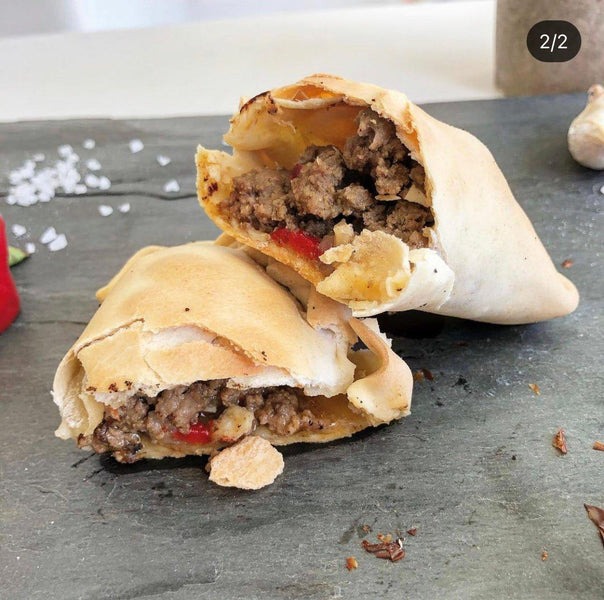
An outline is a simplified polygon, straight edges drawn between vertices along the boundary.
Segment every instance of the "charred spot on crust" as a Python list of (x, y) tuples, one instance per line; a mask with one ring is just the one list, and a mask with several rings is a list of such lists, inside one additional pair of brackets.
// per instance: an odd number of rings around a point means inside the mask
[(207, 188), (208, 196), (210, 196), (214, 194), (218, 189), (218, 183), (214, 181), (215, 182), (210, 183)]
[[(270, 91), (265, 91), (265, 92), (258, 94), (247, 101), (243, 104), (239, 110), (239, 113), (243, 113), (246, 110), (255, 102), (264, 97), (268, 95), (270, 98)], [(272, 101), (272, 96), (271, 99)]]
[(118, 388), (116, 383), (112, 383), (108, 386), (108, 390), (111, 392), (118, 392)]

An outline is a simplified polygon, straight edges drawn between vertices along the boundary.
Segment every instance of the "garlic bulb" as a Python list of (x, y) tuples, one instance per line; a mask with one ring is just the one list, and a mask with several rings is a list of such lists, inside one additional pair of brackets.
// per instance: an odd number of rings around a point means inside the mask
[(574, 159), (583, 166), (598, 170), (604, 170), (604, 86), (596, 84), (591, 86), (588, 92), (588, 99), (586, 107), (571, 123), (568, 133), (568, 140), (569, 150)]

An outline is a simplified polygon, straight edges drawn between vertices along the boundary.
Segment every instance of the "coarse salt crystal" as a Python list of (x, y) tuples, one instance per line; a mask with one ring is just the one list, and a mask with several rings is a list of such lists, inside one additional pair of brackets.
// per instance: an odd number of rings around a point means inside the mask
[(86, 166), (89, 170), (93, 171), (97, 171), (101, 169), (101, 165), (99, 161), (95, 158), (91, 158), (86, 161)]
[(6, 199), (6, 203), (9, 205), (15, 205), (17, 202), (17, 197), (13, 194), (9, 194)]
[(107, 205), (99, 205), (98, 207), (98, 211), (101, 216), (105, 217), (109, 216), (113, 213), (113, 209), (111, 206)]
[(36, 251), (36, 247), (34, 243), (32, 242), (27, 242), (25, 245), (25, 249), (28, 254), (34, 254)]
[(99, 177), (99, 182), (98, 186), (100, 190), (106, 190), (110, 188), (111, 186), (111, 182), (108, 177), (104, 176)]
[(160, 166), (166, 166), (171, 163), (171, 158), (167, 156), (163, 155), (159, 155), (155, 158)]
[(87, 191), (87, 186), (84, 184), (79, 183), (75, 185), (74, 191), (76, 195), (82, 195), (86, 193)]
[(123, 203), (118, 206), (118, 209), (120, 213), (127, 213), (130, 211), (131, 207), (130, 203)]
[(165, 193), (176, 193), (180, 191), (180, 187), (178, 182), (174, 179), (170, 180), (165, 184), (163, 189)]
[(604, 194), (604, 184), (600, 189), (600, 193)]
[(48, 244), (50, 243), (57, 238), (57, 233), (54, 227), (51, 226), (46, 229), (41, 236), (39, 240), (42, 244)]
[(57, 149), (58, 154), (63, 158), (67, 158), (69, 156), (73, 154), (73, 148), (71, 145), (67, 144), (62, 144), (64, 145), (60, 145)]
[(27, 231), (25, 227), (19, 224), (14, 224), (10, 227), (12, 232), (16, 237), (20, 237), (26, 234)]
[(37, 153), (33, 155), (32, 158), (35, 162), (41, 162), (45, 160), (45, 154), (43, 153)]
[(65, 248), (68, 244), (66, 236), (63, 234), (59, 234), (53, 241), (48, 244), (48, 249), (53, 252), (61, 250)]
[(85, 176), (84, 181), (85, 185), (90, 188), (98, 188), (100, 183), (100, 178), (92, 173), (90, 173)]
[(129, 141), (129, 148), (132, 154), (137, 153), (143, 150), (144, 146), (143, 142), (139, 139), (134, 139)]
[(96, 144), (94, 139), (85, 139), (82, 145), (83, 147), (84, 148), (88, 150), (93, 149), (95, 148)]

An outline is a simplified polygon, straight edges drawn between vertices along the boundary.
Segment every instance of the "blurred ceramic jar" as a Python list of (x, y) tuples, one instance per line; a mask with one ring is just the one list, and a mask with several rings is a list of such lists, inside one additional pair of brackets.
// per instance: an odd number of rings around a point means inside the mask
[[(507, 95), (530, 95), (585, 91), (595, 82), (604, 81), (604, 0), (497, 0), (496, 50), (496, 85)], [(527, 48), (527, 36), (533, 27), (543, 21), (565, 21), (571, 23), (580, 32), (581, 46), (576, 56), (563, 62), (545, 62), (534, 57)], [(536, 51), (543, 53), (548, 49), (553, 50), (547, 60), (553, 60), (556, 52), (561, 54), (560, 58), (564, 58), (564, 48), (569, 45), (568, 36), (554, 38), (554, 34), (549, 35), (542, 33), (533, 41), (542, 49)]]

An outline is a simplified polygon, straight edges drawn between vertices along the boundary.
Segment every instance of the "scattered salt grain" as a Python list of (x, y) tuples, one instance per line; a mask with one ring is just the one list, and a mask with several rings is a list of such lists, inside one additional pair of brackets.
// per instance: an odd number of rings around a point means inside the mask
[(94, 139), (85, 139), (82, 145), (83, 147), (84, 148), (88, 150), (93, 149), (95, 148), (96, 144)]
[(42, 191), (38, 192), (38, 200), (43, 203), (49, 202), (54, 196), (55, 195), (54, 190), (50, 190), (52, 191)]
[(77, 195), (82, 195), (86, 193), (87, 191), (87, 186), (84, 184), (79, 183), (75, 185), (74, 192)]
[(600, 189), (600, 193), (604, 194), (604, 184)]
[(45, 154), (41, 153), (37, 153), (33, 155), (32, 158), (35, 162), (41, 162), (45, 160)]
[(11, 226), (11, 230), (14, 236), (19, 237), (25, 235), (27, 231), (25, 227), (19, 224), (15, 224)]
[(99, 177), (99, 182), (98, 186), (100, 190), (106, 190), (110, 188), (111, 186), (111, 182), (108, 177), (104, 176)]
[(17, 198), (15, 195), (11, 194), (9, 194), (6, 199), (6, 203), (9, 205), (15, 205), (17, 202)]
[(66, 158), (74, 154), (73, 148), (70, 144), (66, 144), (59, 146), (57, 149), (58, 154), (63, 158)]
[(120, 213), (127, 213), (130, 211), (131, 207), (130, 203), (123, 203), (118, 206), (118, 209)]
[(100, 184), (100, 180), (98, 176), (91, 173), (90, 173), (85, 176), (84, 181), (85, 185), (89, 188), (98, 188)]
[(105, 217), (109, 216), (113, 213), (113, 209), (111, 206), (107, 205), (99, 205), (98, 207), (98, 211), (101, 216)]
[(174, 179), (170, 180), (165, 184), (163, 189), (165, 193), (177, 193), (180, 191), (180, 187), (178, 182)]
[(167, 156), (163, 155), (159, 155), (155, 158), (160, 166), (166, 166), (171, 163), (171, 158)]
[(97, 171), (101, 169), (101, 165), (99, 161), (95, 158), (91, 158), (86, 161), (86, 166), (89, 170), (93, 171)]
[(53, 252), (61, 250), (65, 248), (68, 244), (66, 236), (63, 234), (59, 234), (53, 241), (48, 244), (48, 249)]
[(39, 240), (42, 244), (48, 244), (55, 240), (57, 237), (57, 233), (54, 227), (51, 226), (46, 229), (41, 236)]
[(36, 251), (36, 247), (34, 243), (32, 242), (27, 242), (25, 245), (25, 249), (28, 254), (34, 254)]
[(143, 142), (139, 139), (134, 139), (129, 141), (129, 148), (132, 154), (137, 153), (143, 150), (144, 146)]

